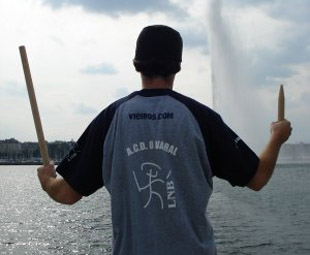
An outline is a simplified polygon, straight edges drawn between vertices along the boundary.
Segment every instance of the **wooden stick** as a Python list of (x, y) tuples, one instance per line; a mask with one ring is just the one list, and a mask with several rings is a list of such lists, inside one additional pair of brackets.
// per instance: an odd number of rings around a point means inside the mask
[(278, 121), (283, 121), (285, 118), (285, 101), (283, 85), (281, 85), (279, 90), (278, 103)]
[(32, 80), (26, 51), (25, 46), (20, 46), (19, 49), (21, 57), (24, 73), (27, 86), (28, 93), (32, 111), (35, 126), (38, 140), (39, 144), (40, 152), (43, 162), (43, 163), (46, 167), (48, 165), (50, 161), (49, 159), (47, 147), (45, 141), (44, 135), (41, 122), (38, 108), (35, 94)]

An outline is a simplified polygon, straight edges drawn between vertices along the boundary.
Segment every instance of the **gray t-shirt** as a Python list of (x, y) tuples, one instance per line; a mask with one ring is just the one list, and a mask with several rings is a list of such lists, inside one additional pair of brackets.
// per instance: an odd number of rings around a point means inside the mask
[(244, 186), (251, 180), (258, 166), (258, 158), (234, 132), (224, 124), (219, 115), (207, 107), (172, 90), (152, 89), (135, 92), (115, 102), (101, 112), (86, 130), (79, 140), (76, 146), (61, 163), (57, 170), (75, 190), (84, 195), (90, 195), (104, 185), (111, 196), (111, 202), (113, 233), (113, 255), (120, 255), (215, 255), (216, 251), (212, 228), (206, 216), (207, 205), (212, 191), (212, 179), (214, 175), (227, 180), (233, 185)]

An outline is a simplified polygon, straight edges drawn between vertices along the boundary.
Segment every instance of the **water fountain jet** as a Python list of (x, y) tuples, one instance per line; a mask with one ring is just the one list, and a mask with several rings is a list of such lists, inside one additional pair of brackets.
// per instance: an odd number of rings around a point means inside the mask
[(212, 78), (213, 107), (222, 117), (227, 124), (257, 153), (263, 148), (263, 142), (267, 140), (268, 131), (265, 126), (268, 121), (262, 112), (264, 108), (262, 103), (256, 93), (257, 88), (253, 87), (251, 80), (251, 72), (250, 68), (251, 64), (250, 57), (246, 54), (237, 38), (236, 33), (232, 33), (232, 31), (223, 17), (222, 10), (222, 0), (209, 0), (207, 12), (208, 30), (208, 34), (211, 58)]

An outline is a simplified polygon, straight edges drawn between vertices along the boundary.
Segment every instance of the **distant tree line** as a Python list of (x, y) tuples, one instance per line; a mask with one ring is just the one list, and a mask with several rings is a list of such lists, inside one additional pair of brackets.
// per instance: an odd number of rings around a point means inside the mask
[[(14, 162), (18, 163), (37, 162), (41, 162), (41, 158), (40, 153), (39, 146), (37, 142), (20, 142), (13, 138), (9, 138), (11, 139), (0, 140), (0, 163), (14, 163)], [(64, 158), (72, 147), (74, 146), (75, 142), (73, 141), (56, 141), (52, 142), (47, 142), (47, 146), (50, 159), (55, 160), (53, 161), (58, 162)]]
[[(0, 164), (27, 164), (36, 163), (40, 164), (42, 162), (41, 159), (39, 147), (37, 142), (20, 142), (13, 138), (9, 138), (11, 139), (0, 140)], [(310, 143), (302, 143), (292, 144), (286, 143), (281, 149), (278, 162), (292, 162), (290, 163), (299, 162), (303, 162), (310, 163)], [(57, 163), (63, 159), (67, 154), (71, 148), (75, 145), (75, 142), (71, 140), (72, 141), (61, 141), (47, 142), (47, 146), (50, 159), (55, 161)]]

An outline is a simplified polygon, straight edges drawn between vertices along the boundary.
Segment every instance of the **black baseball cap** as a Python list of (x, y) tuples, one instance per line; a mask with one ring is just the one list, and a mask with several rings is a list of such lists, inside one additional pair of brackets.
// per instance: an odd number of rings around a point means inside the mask
[(135, 53), (134, 62), (141, 63), (147, 63), (153, 61), (171, 61), (179, 63), (182, 62), (182, 55), (183, 43), (180, 33), (170, 27), (163, 25), (152, 25), (144, 28), (138, 37), (136, 44), (136, 49)]

